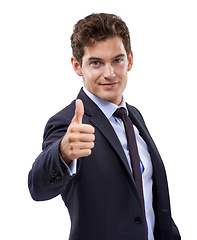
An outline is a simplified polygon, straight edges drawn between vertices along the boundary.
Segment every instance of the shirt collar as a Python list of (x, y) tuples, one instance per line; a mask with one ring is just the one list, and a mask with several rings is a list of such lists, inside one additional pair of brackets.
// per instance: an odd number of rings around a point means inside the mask
[(90, 99), (98, 106), (107, 118), (109, 121), (109, 119), (118, 108), (123, 107), (126, 109), (128, 115), (128, 112), (124, 98), (124, 95), (121, 103), (119, 106), (118, 106), (108, 101), (102, 99), (89, 92), (84, 86), (83, 89), (83, 90)]

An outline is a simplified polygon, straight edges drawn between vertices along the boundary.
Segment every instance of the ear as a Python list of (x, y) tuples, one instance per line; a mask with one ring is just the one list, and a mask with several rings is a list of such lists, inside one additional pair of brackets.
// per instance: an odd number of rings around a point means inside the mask
[(127, 71), (130, 71), (132, 67), (133, 63), (133, 52), (131, 51), (128, 56), (128, 67)]
[(78, 76), (82, 76), (82, 70), (80, 65), (76, 58), (73, 56), (71, 59), (71, 63), (75, 72), (76, 72)]

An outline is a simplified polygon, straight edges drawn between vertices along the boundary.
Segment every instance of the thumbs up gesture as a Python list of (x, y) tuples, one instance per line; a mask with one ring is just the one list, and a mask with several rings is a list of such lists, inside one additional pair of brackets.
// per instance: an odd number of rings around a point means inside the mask
[(77, 99), (75, 105), (75, 114), (71, 122), (66, 133), (62, 139), (61, 143), (60, 144), (60, 152), (62, 157), (67, 164), (68, 164), (73, 160), (82, 157), (88, 156), (91, 154), (91, 150), (94, 146), (95, 135), (94, 134), (94, 129), (91, 125), (85, 124), (82, 123), (82, 119), (84, 114), (84, 107), (83, 102), (79, 99)]

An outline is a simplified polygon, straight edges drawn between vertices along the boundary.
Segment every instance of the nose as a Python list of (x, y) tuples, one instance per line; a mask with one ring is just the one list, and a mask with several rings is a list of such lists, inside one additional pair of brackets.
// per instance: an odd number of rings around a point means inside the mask
[(114, 77), (115, 76), (114, 69), (111, 65), (112, 64), (106, 64), (105, 66), (103, 75), (104, 77), (109, 79)]

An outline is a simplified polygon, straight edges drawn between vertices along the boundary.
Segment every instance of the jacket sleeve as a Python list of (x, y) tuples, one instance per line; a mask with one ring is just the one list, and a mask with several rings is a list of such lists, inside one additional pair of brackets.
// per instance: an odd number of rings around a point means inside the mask
[(59, 195), (66, 186), (66, 185), (75, 175), (71, 176), (67, 168), (60, 157), (59, 149), (60, 143), (62, 138), (66, 132), (71, 120), (66, 118), (59, 114), (51, 118), (46, 125), (44, 133), (44, 138), (42, 148), (42, 153), (38, 156), (33, 165), (28, 177), (28, 184), (30, 193), (33, 199), (37, 201), (42, 201), (51, 199)]

